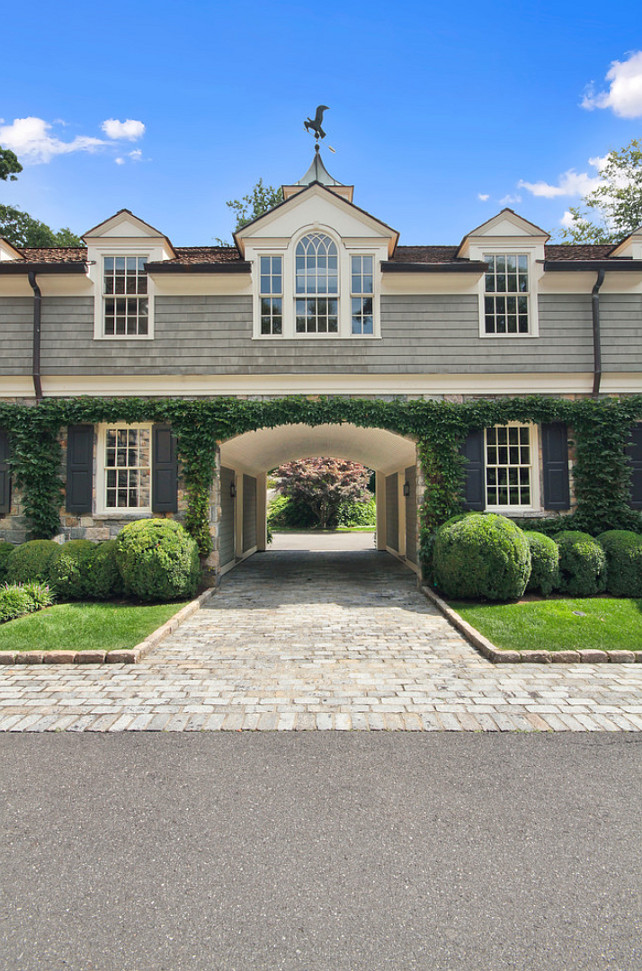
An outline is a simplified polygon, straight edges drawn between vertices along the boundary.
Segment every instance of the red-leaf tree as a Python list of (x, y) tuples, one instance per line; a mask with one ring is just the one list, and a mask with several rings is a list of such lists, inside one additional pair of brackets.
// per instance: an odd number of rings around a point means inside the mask
[(275, 475), (278, 480), (277, 490), (292, 500), (305, 504), (312, 512), (321, 528), (326, 528), (336, 524), (338, 514), (342, 504), (352, 502), (368, 502), (371, 497), (367, 487), (371, 472), (361, 464), (345, 460), (332, 458), (312, 458), (286, 463), (277, 469)]

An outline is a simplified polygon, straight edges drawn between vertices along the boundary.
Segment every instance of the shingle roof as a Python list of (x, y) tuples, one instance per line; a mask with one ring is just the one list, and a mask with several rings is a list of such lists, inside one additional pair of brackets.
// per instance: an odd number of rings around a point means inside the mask
[(47, 247), (45, 248), (22, 248), (18, 250), (23, 254), (25, 262), (32, 263), (55, 263), (84, 262), (87, 258), (87, 249), (84, 247)]
[(241, 261), (241, 256), (235, 246), (195, 246), (191, 247), (175, 247), (177, 258), (162, 262), (169, 264), (189, 265), (207, 263), (222, 263), (237, 262)]
[(551, 244), (545, 246), (545, 254), (547, 259), (554, 260), (593, 260), (606, 259), (614, 248), (612, 244)]

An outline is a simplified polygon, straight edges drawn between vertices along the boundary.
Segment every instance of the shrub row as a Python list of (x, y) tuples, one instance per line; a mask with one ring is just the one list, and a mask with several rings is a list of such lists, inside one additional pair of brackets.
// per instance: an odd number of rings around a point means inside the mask
[(18, 546), (0, 543), (0, 579), (10, 584), (23, 584), (35, 581), (50, 585), (58, 600), (110, 600), (123, 595), (147, 602), (168, 601), (194, 596), (200, 580), (200, 565), (197, 545), (179, 523), (165, 519), (139, 520), (126, 526), (116, 539), (97, 543), (86, 540), (72, 540), (61, 545), (49, 540), (34, 540)]
[(618, 596), (642, 597), (642, 535), (624, 530), (609, 530), (596, 539), (581, 531), (566, 531), (555, 539), (535, 531), (524, 531), (501, 515), (472, 513), (456, 516), (441, 527), (429, 543), (425, 538), (422, 547), (424, 571), (448, 597), (502, 601), (520, 598), (526, 589), (546, 595), (556, 590), (574, 596), (590, 596), (606, 591)]

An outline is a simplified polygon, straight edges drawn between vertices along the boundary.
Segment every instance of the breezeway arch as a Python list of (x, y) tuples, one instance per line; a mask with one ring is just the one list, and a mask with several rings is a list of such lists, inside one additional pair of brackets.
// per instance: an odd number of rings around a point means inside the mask
[(214, 497), (212, 530), (214, 535), (216, 567), (220, 575), (227, 572), (242, 560), (267, 547), (267, 472), (285, 462), (316, 456), (334, 457), (359, 462), (375, 471), (377, 511), (376, 547), (404, 560), (411, 569), (417, 571), (417, 510), (424, 488), (418, 472), (416, 444), (414, 440), (380, 428), (364, 428), (345, 422), (340, 424), (323, 424), (316, 426), (289, 424), (245, 433), (221, 443), (219, 453), (218, 495)]

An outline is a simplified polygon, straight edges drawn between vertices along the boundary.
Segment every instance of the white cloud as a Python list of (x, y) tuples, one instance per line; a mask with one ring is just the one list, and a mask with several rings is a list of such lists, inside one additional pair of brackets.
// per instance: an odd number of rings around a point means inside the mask
[(101, 128), (108, 138), (115, 140), (125, 139), (123, 140), (135, 141), (142, 137), (145, 131), (145, 125), (140, 121), (129, 119), (122, 122), (116, 119), (107, 119), (102, 123)]
[(137, 162), (142, 161), (142, 149), (136, 149), (128, 153), (129, 158), (133, 161)]
[(115, 161), (115, 164), (120, 165), (124, 165), (125, 163), (125, 159), (121, 157), (116, 157), (114, 161)]
[(489, 194), (478, 193), (478, 194), (477, 198), (481, 201), (485, 202), (486, 201), (490, 198)]
[(515, 195), (509, 193), (499, 200), (499, 205), (508, 205), (513, 204), (520, 203), (522, 200), (521, 196), (515, 194)]
[(566, 228), (569, 228), (574, 225), (575, 221), (573, 216), (571, 212), (567, 210), (564, 213), (560, 221), (560, 225)]
[[(561, 196), (582, 196), (594, 190), (599, 185), (601, 180), (599, 176), (590, 176), (587, 172), (578, 173), (571, 169), (560, 175), (557, 186), (541, 181), (533, 183), (522, 180), (518, 182), (519, 188), (525, 189), (537, 197), (553, 198)], [(590, 164), (599, 169), (604, 161), (603, 159), (590, 159)]]
[(633, 118), (642, 117), (642, 51), (637, 51), (630, 54), (628, 60), (622, 61), (613, 61), (609, 70), (606, 75), (606, 80), (610, 82), (609, 90), (595, 93), (592, 82), (588, 87), (581, 104), (584, 109), (591, 110), (598, 108), (611, 108), (616, 115), (623, 118)]
[(35, 163), (48, 163), (54, 156), (81, 151), (94, 152), (106, 143), (103, 140), (88, 136), (78, 136), (72, 140), (65, 142), (50, 134), (52, 124), (36, 117), (17, 118), (10, 124), (0, 126), (0, 144), (12, 150), (23, 160)]

